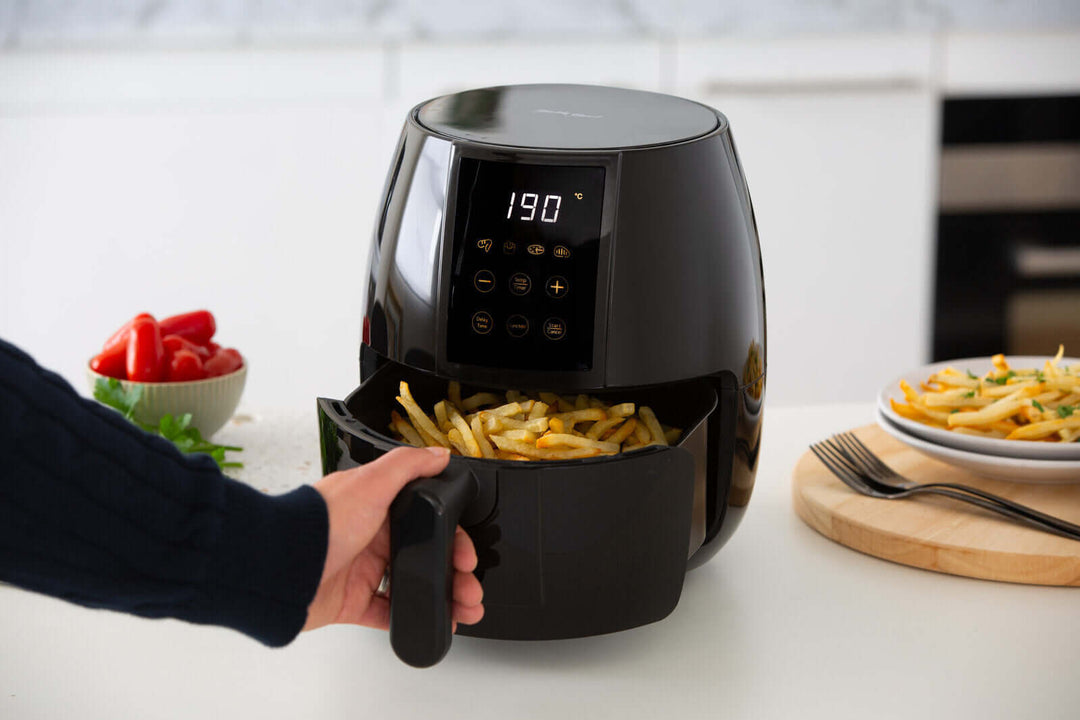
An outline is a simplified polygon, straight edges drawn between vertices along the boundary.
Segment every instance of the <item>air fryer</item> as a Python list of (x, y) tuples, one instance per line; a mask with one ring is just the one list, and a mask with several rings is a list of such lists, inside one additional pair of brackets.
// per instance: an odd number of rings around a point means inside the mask
[(455, 456), (440, 477), (419, 479), (402, 490), (391, 511), (391, 644), (400, 658), (417, 667), (437, 663), (450, 648), (450, 550), (456, 525), (464, 526), (477, 548), (486, 615), (478, 625), (458, 627), (460, 634), (496, 639), (551, 640), (620, 631), (661, 620), (677, 606), (686, 572), (712, 558), (735, 530), (750, 499), (759, 450), (765, 375), (765, 308), (760, 254), (751, 203), (726, 118), (709, 107), (673, 96), (594, 86), (530, 85), (489, 88), (435, 98), (410, 111), (388, 177), (371, 250), (360, 352), (360, 386), (344, 400), (318, 399), (324, 473), (364, 463), (401, 444), (387, 429), (401, 380), (407, 381), (422, 408), (446, 397), (451, 379), (472, 391), (544, 390), (651, 406), (664, 423), (684, 429), (678, 444), (578, 460), (520, 462)]

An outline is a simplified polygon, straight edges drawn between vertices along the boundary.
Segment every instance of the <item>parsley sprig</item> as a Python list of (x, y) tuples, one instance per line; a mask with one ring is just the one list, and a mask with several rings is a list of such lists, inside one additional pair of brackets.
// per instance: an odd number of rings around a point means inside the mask
[(115, 378), (99, 378), (95, 383), (94, 398), (103, 404), (120, 412), (125, 418), (145, 431), (158, 435), (171, 442), (184, 453), (204, 453), (213, 458), (220, 468), (238, 468), (243, 467), (242, 463), (226, 461), (226, 452), (236, 452), (243, 451), (241, 447), (214, 444), (202, 438), (200, 431), (191, 425), (191, 413), (185, 413), (177, 418), (169, 414), (164, 415), (156, 426), (137, 421), (134, 417), (134, 410), (142, 396), (142, 387), (137, 385), (127, 389)]

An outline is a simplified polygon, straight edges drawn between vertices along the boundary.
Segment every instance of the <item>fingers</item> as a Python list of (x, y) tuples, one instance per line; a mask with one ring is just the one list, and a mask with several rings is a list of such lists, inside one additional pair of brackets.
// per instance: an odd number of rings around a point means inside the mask
[(474, 625), (482, 620), (484, 613), (484, 609), (483, 605), (469, 606), (463, 606), (455, 603), (453, 609), (453, 620), (455, 624)]
[(483, 589), (478, 579), (472, 573), (456, 572), (454, 578), (452, 589), (452, 597), (453, 601), (467, 607), (476, 606), (482, 604), (483, 596)]
[(456, 531), (454, 540), (453, 553), (453, 566), (456, 570), (464, 572), (472, 572), (476, 568), (478, 559), (474, 544), (466, 532), (459, 526)]
[(449, 451), (441, 447), (415, 448), (399, 447), (358, 469), (364, 473), (366, 489), (370, 494), (371, 502), (388, 507), (393, 499), (408, 482), (421, 477), (430, 477), (436, 475), (446, 468), (449, 461)]
[[(456, 572), (454, 578), (451, 617), (454, 624), (472, 625), (483, 619), (484, 609), (482, 602), (483, 592), (479, 580), (470, 572)], [(375, 595), (362, 616), (347, 622), (382, 630), (388, 630), (390, 621), (390, 601), (386, 598)]]

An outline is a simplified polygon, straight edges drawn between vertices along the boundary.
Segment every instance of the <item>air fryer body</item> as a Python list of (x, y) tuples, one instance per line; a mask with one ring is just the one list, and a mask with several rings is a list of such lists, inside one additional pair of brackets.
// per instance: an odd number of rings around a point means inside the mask
[[(335, 407), (321, 403), (325, 470), (366, 461), (390, 447), (367, 432), (359, 439), (327, 416), (361, 414), (366, 401), (388, 415), (393, 395), (378, 401), (364, 391), (397, 374), (443, 386), (449, 378), (478, 388), (517, 389), (668, 399), (671, 411), (689, 430), (678, 447), (641, 451), (623, 459), (566, 463), (478, 464), (477, 476), (492, 505), (475, 511), (466, 527), (480, 550), (486, 614), (480, 625), (459, 631), (482, 636), (517, 638), (566, 637), (612, 631), (659, 619), (675, 608), (686, 569), (710, 559), (738, 526), (751, 493), (760, 445), (766, 340), (762, 266), (750, 200), (725, 117), (708, 107), (668, 96), (598, 87), (552, 85), (491, 88), (439, 98), (414, 108), (406, 122), (386, 184), (372, 245), (360, 357), (361, 389)], [(386, 423), (377, 416), (358, 422), (380, 432)]]

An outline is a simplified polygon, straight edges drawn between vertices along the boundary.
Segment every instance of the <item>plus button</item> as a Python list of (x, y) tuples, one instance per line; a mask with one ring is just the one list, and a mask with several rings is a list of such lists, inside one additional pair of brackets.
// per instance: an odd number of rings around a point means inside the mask
[(560, 276), (554, 276), (549, 278), (546, 284), (546, 290), (548, 295), (554, 298), (560, 298), (565, 296), (568, 291), (568, 287), (567, 280)]

